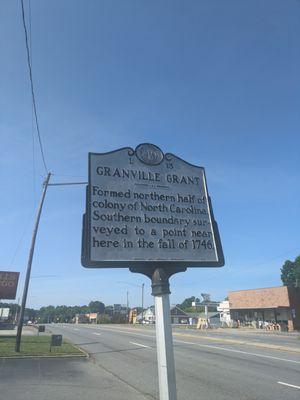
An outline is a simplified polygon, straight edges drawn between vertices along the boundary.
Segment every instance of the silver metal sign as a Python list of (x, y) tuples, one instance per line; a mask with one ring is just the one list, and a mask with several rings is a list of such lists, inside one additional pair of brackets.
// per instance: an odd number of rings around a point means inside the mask
[(151, 144), (141, 144), (136, 149), (124, 148), (108, 153), (89, 153), (89, 183), (87, 188), (86, 211), (83, 221), (82, 264), (86, 267), (146, 267), (151, 265), (195, 267), (219, 267), (225, 265), (217, 225), (213, 216), (211, 202), (208, 194), (204, 168), (192, 165), (170, 153), (164, 154), (158, 147)]

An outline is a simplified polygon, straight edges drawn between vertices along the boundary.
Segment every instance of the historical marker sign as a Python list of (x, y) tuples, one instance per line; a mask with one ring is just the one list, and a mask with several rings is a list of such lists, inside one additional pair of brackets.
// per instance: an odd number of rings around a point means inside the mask
[(204, 168), (192, 165), (169, 153), (165, 154), (156, 146), (149, 144), (141, 144), (136, 149), (126, 148), (103, 154), (89, 153), (89, 183), (87, 188), (86, 209), (83, 221), (82, 264), (86, 267), (143, 267), (158, 265), (170, 268), (174, 266), (195, 267), (219, 267), (224, 265), (224, 260), (217, 225), (214, 219), (210, 200), (207, 189)]
[(52, 334), (51, 337), (51, 347), (56, 346), (61, 346), (62, 344), (62, 335), (54, 334)]
[(4, 271), (0, 271), (0, 299), (15, 299), (16, 297), (16, 293), (18, 284), (19, 276), (19, 272)]

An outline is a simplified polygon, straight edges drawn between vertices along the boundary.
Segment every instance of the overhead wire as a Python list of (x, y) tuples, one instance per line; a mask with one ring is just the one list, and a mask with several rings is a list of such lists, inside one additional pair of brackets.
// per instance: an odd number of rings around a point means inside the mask
[(24, 31), (26, 49), (27, 57), (27, 61), (29, 73), (30, 82), (32, 99), (32, 103), (34, 112), (35, 122), (37, 133), (39, 146), (41, 154), (42, 160), (46, 173), (48, 173), (48, 170), (46, 162), (45, 157), (40, 131), (37, 113), (37, 109), (36, 104), (34, 87), (31, 60), (29, 45), (27, 28), (26, 23), (25, 17), (24, 2), (25, 1), (21, 0), (22, 12), (22, 19)]
[(26, 49), (27, 53), (27, 60), (31, 85), (32, 103), (31, 129), (32, 137), (32, 157), (33, 179), (33, 209), (29, 215), (25, 223), (11, 260), (9, 264), (9, 268), (12, 268), (12, 266), (20, 249), (22, 243), (30, 223), (31, 223), (33, 218), (36, 206), (35, 204), (36, 186), (35, 188), (36, 166), (35, 148), (34, 127), (34, 119), (36, 124), (39, 141), (43, 163), (45, 168), (46, 172), (48, 172), (47, 166), (45, 160), (43, 148), (41, 140), (39, 127), (37, 115), (35, 98), (32, 75), (32, 42), (31, 9), (31, 0), (28, 0), (29, 10), (29, 40), (28, 35), (25, 18), (24, 2), (21, 0), (22, 10), (22, 17), (25, 36)]
[(56, 174), (52, 173), (51, 175), (53, 176), (62, 177), (66, 177), (81, 178), (85, 178), (87, 177), (82, 175), (78, 175), (62, 174)]
[[(29, 34), (27, 28), (25, 15), (24, 0), (21, 0), (22, 12), (22, 20), (23, 24), (25, 41), (29, 74), (31, 88), (32, 104), (33, 114), (37, 132), (38, 142), (43, 163), (46, 173), (50, 172), (49, 171), (46, 162), (44, 149), (42, 141), (39, 123), (36, 103), (36, 99), (34, 87), (32, 67), (32, 51), (31, 28), (31, 1), (29, 0)], [(35, 142), (34, 135), (33, 135), (32, 141), (33, 163), (34, 178), (36, 174)], [(66, 175), (56, 174), (56, 176), (77, 177), (84, 177), (82, 176), (70, 175)], [(35, 190), (35, 183), (34, 185), (34, 192)]]
[[(36, 175), (36, 167), (35, 146), (35, 141), (34, 120), (34, 110), (33, 105), (32, 103), (31, 112), (31, 125), (32, 147), (32, 177), (33, 199), (33, 204), (35, 208), (36, 190), (36, 185), (35, 181)], [(29, 12), (29, 40), (30, 58), (31, 68), (33, 68), (32, 47), (32, 33), (31, 12), (31, 0), (28, 0)]]
[(34, 215), (34, 210), (32, 210), (32, 212), (28, 217), (28, 218), (25, 223), (24, 226), (23, 230), (17, 243), (15, 251), (13, 255), (9, 264), (9, 268), (11, 268), (19, 251), (21, 245), (30, 223), (31, 223)]

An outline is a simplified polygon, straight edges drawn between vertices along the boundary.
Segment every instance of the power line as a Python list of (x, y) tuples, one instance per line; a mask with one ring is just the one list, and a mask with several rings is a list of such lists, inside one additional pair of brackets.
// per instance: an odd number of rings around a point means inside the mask
[(82, 175), (78, 175), (62, 174), (56, 174), (52, 173), (52, 176), (65, 177), (81, 178), (85, 178), (87, 177)]
[[(36, 186), (35, 182), (36, 174), (36, 168), (35, 147), (35, 141), (34, 120), (34, 108), (32, 103), (31, 112), (31, 127), (32, 147), (32, 160), (33, 186), (33, 203), (35, 207), (36, 191)], [(31, 0), (28, 0), (29, 12), (29, 40), (30, 56), (31, 68), (33, 68), (32, 49), (32, 25), (31, 20), (32, 22), (31, 15)]]
[(21, 0), (22, 12), (22, 18), (24, 31), (26, 48), (27, 56), (27, 62), (29, 71), (29, 75), (31, 87), (32, 102), (33, 106), (36, 127), (38, 136), (38, 140), (42, 158), (43, 163), (46, 173), (48, 173), (48, 169), (46, 163), (44, 153), (40, 132), (37, 114), (37, 110), (36, 105), (34, 88), (33, 81), (31, 62), (30, 51), (28, 41), (28, 36), (25, 18), (24, 4), (23, 0)]
[(24, 226), (24, 228), (21, 234), (18, 242), (14, 253), (13, 255), (10, 263), (9, 266), (11, 268), (19, 251), (21, 245), (24, 238), (26, 232), (33, 217), (34, 210), (33, 212), (29, 215), (27, 220)]

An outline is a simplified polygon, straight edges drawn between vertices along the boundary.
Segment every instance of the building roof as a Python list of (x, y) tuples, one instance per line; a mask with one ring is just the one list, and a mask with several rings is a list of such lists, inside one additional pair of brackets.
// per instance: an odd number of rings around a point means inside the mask
[(250, 291), (257, 290), (272, 289), (276, 289), (284, 287), (288, 287), (286, 286), (273, 286), (271, 287), (267, 287), (252, 289), (254, 288), (250, 289), (241, 289), (237, 290), (229, 291), (229, 293), (241, 292)]
[[(183, 317), (187, 316), (187, 313), (180, 308), (176, 305), (171, 305), (170, 307), (170, 311), (172, 316), (175, 316), (176, 313), (176, 316), (185, 316)], [(174, 311), (178, 311), (176, 312), (174, 314)], [(173, 314), (172, 312), (173, 310)]]
[(252, 289), (229, 292), (229, 303), (230, 309), (262, 309), (284, 307), (289, 307), (290, 305), (288, 289), (285, 285), (280, 287), (262, 288), (256, 289)]

